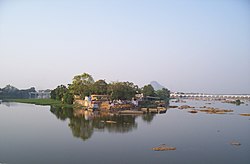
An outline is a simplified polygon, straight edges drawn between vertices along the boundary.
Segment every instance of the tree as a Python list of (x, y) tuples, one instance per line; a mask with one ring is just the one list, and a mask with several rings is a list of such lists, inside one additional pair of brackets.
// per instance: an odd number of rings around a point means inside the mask
[(73, 84), (78, 84), (79, 83), (85, 85), (89, 85), (94, 83), (94, 79), (93, 78), (90, 74), (86, 73), (84, 73), (80, 75), (76, 75), (73, 79)]
[(241, 103), (241, 102), (238, 98), (235, 102), (236, 105), (240, 105)]
[(58, 85), (60, 86), (57, 86), (57, 88), (51, 91), (51, 98), (57, 100), (62, 101), (62, 99), (64, 95), (68, 90), (66, 86), (62, 85)]
[(161, 98), (159, 99), (165, 100), (169, 99), (170, 95), (170, 91), (167, 89), (165, 88), (160, 89), (162, 90), (157, 90), (156, 93), (157, 96)]
[(146, 85), (142, 88), (142, 92), (144, 96), (155, 96), (155, 91), (153, 87), (151, 86), (153, 85), (148, 84), (150, 85)]
[(109, 84), (108, 88), (108, 92), (111, 96), (112, 101), (113, 100), (117, 99), (116, 100), (120, 99), (121, 100), (131, 100), (134, 95), (135, 95), (137, 90), (138, 90), (138, 86), (133, 84), (132, 82), (114, 82), (110, 84)]
[(104, 81), (106, 80), (100, 80), (96, 81), (91, 87), (91, 90), (92, 94), (99, 94), (103, 95), (107, 94), (108, 84)]
[(72, 94), (81, 96), (83, 99), (85, 96), (89, 96), (91, 93), (91, 86), (94, 82), (94, 80), (90, 74), (84, 73), (80, 75), (76, 75), (73, 79), (72, 83), (69, 87), (70, 91)]
[(7, 86), (1, 89), (0, 90), (0, 99), (18, 99), (29, 98), (30, 96), (30, 92), (36, 92), (35, 88), (33, 87), (32, 87), (28, 89), (23, 89), (19, 90), (19, 89), (13, 86), (9, 85), (7, 85)]
[(74, 99), (74, 95), (73, 94), (69, 92), (69, 90), (64, 94), (63, 99), (63, 103), (69, 104), (73, 104)]

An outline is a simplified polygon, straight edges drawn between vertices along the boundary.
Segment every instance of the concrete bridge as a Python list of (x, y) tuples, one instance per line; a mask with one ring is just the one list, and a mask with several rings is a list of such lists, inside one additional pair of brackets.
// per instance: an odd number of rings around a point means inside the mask
[(171, 93), (170, 96), (172, 98), (216, 98), (220, 99), (218, 98), (225, 99), (250, 99), (250, 94), (211, 94), (195, 93)]

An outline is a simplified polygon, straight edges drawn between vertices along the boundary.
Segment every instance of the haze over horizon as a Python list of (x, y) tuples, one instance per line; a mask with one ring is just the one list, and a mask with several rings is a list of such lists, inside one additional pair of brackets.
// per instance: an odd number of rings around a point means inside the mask
[(92, 75), (95, 80), (104, 79), (108, 82), (115, 81), (130, 81), (141, 86), (148, 84), (155, 80), (172, 91), (195, 92), (211, 93), (250, 94), (250, 3), (246, 0), (233, 1), (235, 0), (208, 1), (188, 0), (167, 1), (159, 0), (153, 1), (109, 0), (105, 1), (95, 0), (74, 0), (70, 1), (62, 0), (11, 1), (0, 0), (0, 89), (9, 83), (18, 88), (28, 88), (33, 86), (39, 89), (53, 89), (58, 85), (71, 83), (72, 78), (76, 75), (86, 72)]

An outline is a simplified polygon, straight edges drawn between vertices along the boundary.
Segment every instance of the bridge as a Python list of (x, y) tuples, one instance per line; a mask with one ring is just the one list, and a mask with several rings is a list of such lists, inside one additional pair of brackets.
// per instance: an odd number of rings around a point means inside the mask
[(170, 98), (206, 98), (223, 99), (250, 99), (250, 94), (212, 94), (196, 93), (171, 93), (170, 96)]

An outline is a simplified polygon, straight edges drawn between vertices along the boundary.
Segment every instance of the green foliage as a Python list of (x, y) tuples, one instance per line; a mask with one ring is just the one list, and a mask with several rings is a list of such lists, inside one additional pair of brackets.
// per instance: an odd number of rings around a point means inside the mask
[(111, 96), (111, 99), (114, 100), (119, 100), (117, 99), (124, 100), (131, 100), (134, 96), (136, 93), (138, 89), (138, 86), (133, 84), (134, 83), (128, 82), (114, 82), (110, 84), (109, 84), (108, 88), (108, 92)]
[(74, 77), (71, 85), (69, 85), (69, 89), (72, 94), (81, 96), (83, 99), (85, 96), (89, 96), (92, 92), (91, 87), (92, 84), (94, 84), (94, 80), (90, 74), (84, 73), (80, 75), (77, 75)]
[(57, 88), (51, 91), (51, 99), (57, 100), (62, 102), (66, 104), (73, 104), (74, 97), (73, 93), (71, 93), (67, 87), (63, 85), (59, 85), (61, 86), (57, 86)]
[(74, 84), (89, 85), (94, 83), (94, 79), (93, 78), (90, 74), (86, 73), (82, 73), (84, 74), (74, 76), (73, 80), (73, 84)]
[(150, 85), (146, 85), (142, 88), (142, 92), (144, 96), (155, 96), (155, 91), (153, 87), (151, 86), (153, 85), (148, 84)]
[(65, 94), (68, 90), (66, 86), (62, 85), (58, 85), (60, 86), (57, 86), (57, 88), (51, 91), (51, 98), (57, 100), (62, 101), (63, 98)]
[(28, 94), (31, 92), (36, 92), (35, 88), (33, 87), (32, 87), (28, 89), (24, 89), (20, 90), (13, 86), (9, 85), (7, 85), (7, 86), (1, 89), (0, 87), (0, 99), (14, 99), (29, 98), (30, 95)]
[(162, 90), (157, 90), (156, 93), (157, 97), (158, 97), (163, 100), (165, 100), (169, 99), (170, 95), (170, 91), (168, 89), (164, 88), (160, 89)]
[(143, 100), (145, 101), (140, 101), (139, 104), (140, 107), (145, 108), (145, 107), (148, 108), (155, 108), (158, 106), (155, 102), (155, 101), (150, 100), (152, 101), (148, 100)]
[(150, 85), (145, 85), (141, 90), (138, 86), (131, 82), (113, 82), (109, 84), (107, 84), (105, 80), (99, 80), (95, 82), (91, 75), (86, 73), (82, 73), (84, 74), (74, 76), (73, 81), (72, 79), (72, 84), (69, 84), (68, 90), (66, 86), (62, 85), (59, 86), (51, 92), (51, 98), (58, 100), (63, 101), (63, 103), (72, 104), (74, 99), (74, 95), (77, 95), (83, 98), (86, 96), (90, 96), (91, 94), (106, 95), (110, 95), (111, 100), (130, 100), (134, 97), (136, 93), (143, 93), (145, 97), (146, 96), (159, 96), (161, 100), (162, 99), (165, 100), (169, 98), (169, 94), (170, 94), (169, 90), (168, 90), (164, 88), (162, 90), (155, 92), (154, 88)]
[(108, 84), (104, 81), (106, 80), (100, 80), (96, 81), (91, 87), (91, 90), (92, 94), (106, 95), (107, 94)]
[(69, 104), (73, 104), (74, 99), (74, 95), (68, 91), (64, 94), (63, 99), (63, 103)]
[(13, 102), (26, 103), (40, 105), (50, 105), (56, 107), (65, 107), (72, 108), (72, 105), (66, 104), (64, 104), (60, 101), (52, 99), (9, 99), (7, 100)]
[(241, 102), (238, 98), (235, 102), (236, 105), (240, 105), (241, 103)]

